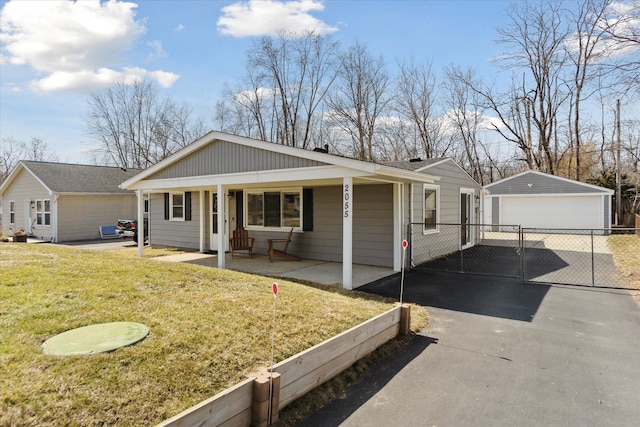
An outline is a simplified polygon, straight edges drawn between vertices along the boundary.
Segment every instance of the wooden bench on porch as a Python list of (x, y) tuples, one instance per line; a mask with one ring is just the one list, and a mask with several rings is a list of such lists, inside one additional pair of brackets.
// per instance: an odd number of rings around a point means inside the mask
[(248, 254), (251, 258), (252, 254), (252, 251), (255, 238), (249, 237), (247, 230), (242, 227), (237, 227), (233, 232), (230, 241), (230, 247), (232, 258), (233, 258), (235, 251), (248, 251)]
[[(286, 239), (268, 239), (269, 248), (268, 246), (269, 259), (272, 263), (274, 259), (274, 254), (291, 260), (300, 261), (300, 257), (295, 255), (287, 253), (288, 246), (291, 241), (292, 234), (293, 232), (293, 228), (291, 228)], [(273, 243), (284, 243), (283, 249), (275, 249)]]

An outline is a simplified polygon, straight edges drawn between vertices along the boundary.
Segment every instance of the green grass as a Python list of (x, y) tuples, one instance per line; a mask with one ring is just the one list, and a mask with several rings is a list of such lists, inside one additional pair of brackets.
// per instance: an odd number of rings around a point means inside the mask
[(640, 302), (640, 235), (611, 235), (609, 238), (609, 244), (612, 251), (614, 260), (619, 277), (632, 291), (637, 300)]
[[(0, 425), (55, 425), (78, 426), (116, 425), (154, 425), (244, 379), (246, 375), (269, 363), (274, 299), (269, 278), (181, 263), (162, 263), (149, 259), (139, 259), (117, 252), (97, 252), (64, 248), (51, 245), (0, 243)], [(278, 297), (275, 360), (279, 361), (335, 335), (390, 308), (390, 302), (369, 295), (319, 286), (308, 286), (280, 280), (280, 293)], [(70, 329), (91, 324), (113, 321), (131, 321), (145, 324), (151, 329), (150, 335), (138, 344), (107, 353), (81, 357), (51, 357), (42, 352), (41, 345), (48, 338)], [(426, 324), (425, 315), (417, 313), (417, 323)]]

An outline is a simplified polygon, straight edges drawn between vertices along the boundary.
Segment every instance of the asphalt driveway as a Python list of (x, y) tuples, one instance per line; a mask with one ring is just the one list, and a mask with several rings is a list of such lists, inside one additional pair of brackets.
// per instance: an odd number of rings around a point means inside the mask
[[(636, 426), (640, 417), (640, 307), (626, 291), (556, 285), (524, 284), (512, 279), (413, 270), (405, 279), (404, 299), (427, 307), (431, 317), (430, 325), (405, 348), (374, 367), (364, 379), (350, 388), (346, 394), (309, 418), (303, 426), (380, 426)], [(399, 282), (390, 280), (360, 288), (368, 292), (397, 297), (399, 293)]]

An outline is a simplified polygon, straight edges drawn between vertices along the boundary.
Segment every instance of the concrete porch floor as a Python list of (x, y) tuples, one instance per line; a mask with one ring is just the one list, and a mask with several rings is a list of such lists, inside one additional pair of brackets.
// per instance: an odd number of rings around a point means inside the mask
[[(342, 286), (342, 263), (311, 260), (292, 261), (276, 258), (273, 263), (269, 262), (268, 256), (260, 255), (249, 256), (244, 254), (236, 255), (232, 258), (230, 254), (226, 254), (225, 265), (227, 269), (271, 277), (278, 277), (308, 281), (328, 285)], [(397, 273), (391, 268), (353, 264), (353, 289)], [(216, 254), (189, 253), (154, 258), (156, 260), (166, 262), (184, 262), (217, 268), (218, 263)]]

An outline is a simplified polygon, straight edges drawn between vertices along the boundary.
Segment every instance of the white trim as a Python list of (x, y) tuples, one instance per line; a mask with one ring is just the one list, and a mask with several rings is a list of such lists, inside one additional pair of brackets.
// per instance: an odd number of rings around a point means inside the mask
[[(281, 204), (284, 193), (297, 193), (299, 196), (300, 205), (299, 212), (299, 224), (297, 227), (293, 227), (294, 232), (302, 232), (303, 228), (303, 187), (274, 187), (272, 188), (249, 188), (243, 190), (243, 224), (245, 225), (245, 229), (259, 231), (290, 231), (292, 226), (282, 226), (282, 204), (280, 207), (280, 227), (271, 227), (264, 225), (266, 221), (266, 215), (264, 215), (264, 194), (270, 192), (279, 192), (281, 195)], [(251, 194), (262, 194), (263, 196), (263, 225), (250, 225), (248, 219), (248, 196)]]
[[(144, 212), (144, 192), (141, 190), (136, 191), (137, 201), (137, 219), (136, 230), (138, 238), (137, 247), (138, 257), (143, 257), (144, 244), (145, 240)], [(150, 233), (146, 233), (150, 236)], [(147, 225), (149, 225), (150, 221), (149, 222)]]
[[(470, 188), (460, 187), (459, 191), (458, 202), (458, 213), (459, 223), (462, 224), (461, 211), (461, 199), (460, 197), (463, 193), (470, 196), (469, 216), (468, 221), (469, 224), (475, 224), (475, 189)], [(472, 227), (469, 228), (470, 236), (469, 243), (461, 248), (466, 249), (475, 246), (475, 235), (474, 231)]]
[[(441, 208), (441, 190), (439, 185), (423, 184), (422, 193), (422, 215), (423, 231), (423, 235), (439, 233), (440, 214)], [(435, 218), (436, 225), (434, 229), (424, 229), (424, 225), (425, 217), (424, 213), (426, 209), (425, 204), (425, 190), (435, 190), (436, 194), (436, 220)]]
[(206, 213), (205, 198), (205, 191), (199, 191), (199, 202), (200, 206), (199, 213), (200, 216), (199, 221), (199, 252), (204, 253), (205, 251), (205, 240), (206, 234), (205, 217)]
[(515, 194), (491, 194), (487, 197), (496, 198), (506, 197), (513, 198), (519, 198), (542, 197), (583, 197), (587, 196), (592, 197), (610, 197), (610, 194), (596, 193), (538, 193), (526, 194), (519, 193)]
[(222, 184), (218, 184), (217, 188), (218, 228), (218, 243), (217, 253), (218, 261), (218, 268), (223, 269), (225, 268), (225, 244), (224, 244), (226, 236), (225, 235), (225, 217), (224, 213), (226, 209), (225, 203), (226, 199), (223, 188)]
[(400, 183), (395, 183), (393, 186), (393, 242), (393, 267), (394, 271), (401, 271), (402, 267), (402, 252), (403, 250), (401, 246), (402, 239), (403, 199), (404, 184)]
[(416, 170), (417, 172), (421, 172), (430, 168), (440, 165), (444, 163), (449, 162), (453, 163), (463, 174), (480, 188), (482, 188), (470, 174), (459, 165), (456, 161), (448, 157), (434, 162)]
[[(186, 208), (185, 193), (184, 191), (174, 191), (169, 193), (169, 221), (173, 221), (178, 222), (185, 221), (185, 213)], [(173, 200), (174, 195), (182, 195), (182, 217), (175, 217), (173, 209), (174, 207), (174, 198)]]
[(350, 176), (343, 179), (342, 192), (343, 228), (343, 288), (349, 290), (353, 288), (352, 261), (353, 257), (353, 180)]

